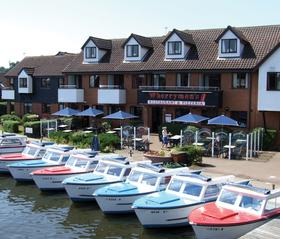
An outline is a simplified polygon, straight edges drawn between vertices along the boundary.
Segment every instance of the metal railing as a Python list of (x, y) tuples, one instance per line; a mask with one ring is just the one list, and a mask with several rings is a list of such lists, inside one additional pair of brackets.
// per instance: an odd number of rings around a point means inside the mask
[(123, 89), (125, 88), (121, 85), (99, 85), (99, 89)]
[(77, 85), (59, 85), (59, 89), (83, 89)]
[(139, 86), (139, 89), (142, 90), (157, 90), (162, 91), (160, 90), (173, 91), (220, 91), (220, 89), (219, 87), (215, 87), (199, 86), (187, 86), (189, 87), (183, 86)]

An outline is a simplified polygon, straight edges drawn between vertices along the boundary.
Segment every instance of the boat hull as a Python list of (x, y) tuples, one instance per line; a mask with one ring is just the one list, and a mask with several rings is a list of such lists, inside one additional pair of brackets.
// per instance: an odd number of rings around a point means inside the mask
[(24, 159), (20, 160), (22, 159), (8, 160), (0, 160), (0, 173), (8, 173), (10, 172), (8, 168), (8, 165), (12, 163), (18, 163), (23, 161), (24, 160), (35, 160), (31, 158), (29, 159), (26, 158)]
[[(13, 178), (18, 181), (33, 181), (31, 174), (33, 171), (43, 169), (47, 167), (52, 167), (52, 165), (42, 165), (44, 166), (32, 167), (8, 167), (8, 169)], [(59, 165), (55, 165), (53, 166), (57, 166)]]
[(136, 195), (118, 196), (112, 196), (108, 195), (106, 196), (101, 195), (95, 196), (95, 198), (101, 210), (106, 214), (119, 214), (134, 213), (134, 209), (132, 207), (133, 202), (142, 196), (147, 195), (145, 194), (134, 194)]
[(75, 202), (86, 201), (95, 201), (95, 197), (93, 195), (94, 191), (98, 189), (111, 183), (116, 183), (114, 182), (108, 182), (110, 183), (92, 184), (74, 184), (68, 183), (64, 184), (64, 187), (67, 193), (71, 200)]
[(140, 222), (144, 227), (149, 228), (169, 227), (173, 227), (188, 226), (189, 224), (187, 217), (190, 213), (193, 210), (201, 205), (202, 204), (197, 205), (180, 207), (176, 208), (156, 208), (158, 209), (150, 208), (134, 208), (136, 214)]
[(62, 181), (71, 176), (83, 174), (84, 173), (76, 173), (78, 174), (73, 173), (71, 174), (59, 174), (55, 175), (41, 174), (32, 174), (32, 178), (39, 189), (43, 191), (48, 190), (63, 190), (65, 189), (63, 183), (62, 185)]
[(236, 239), (242, 236), (265, 223), (271, 219), (267, 219), (269, 220), (263, 220), (245, 224), (238, 225), (234, 225), (228, 226), (230, 225), (220, 226), (212, 226), (214, 225), (205, 226), (192, 224), (197, 239), (211, 239), (215, 238), (220, 239)]

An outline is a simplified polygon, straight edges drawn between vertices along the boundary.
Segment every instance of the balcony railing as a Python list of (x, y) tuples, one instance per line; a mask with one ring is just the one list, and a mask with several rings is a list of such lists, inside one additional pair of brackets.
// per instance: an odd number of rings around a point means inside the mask
[(113, 88), (106, 87), (108, 88), (99, 88), (98, 91), (98, 104), (125, 104), (126, 102), (126, 91), (125, 89), (115, 88), (111, 87)]
[[(76, 88), (64, 87), (66, 88), (59, 88), (58, 91), (58, 102), (63, 103), (77, 103), (84, 102), (84, 89), (80, 89)], [(64, 86), (66, 86), (65, 84)], [(70, 86), (69, 84), (68, 86)]]
[(80, 87), (76, 85), (60, 85), (59, 88), (62, 89), (79, 89)]
[(121, 85), (99, 85), (99, 88), (102, 89), (123, 89), (125, 88)]
[(162, 91), (166, 90), (167, 91), (220, 91), (220, 89), (219, 87), (215, 87), (199, 86), (188, 86), (190, 87), (184, 86), (139, 86), (140, 91), (141, 90), (145, 90), (148, 91), (150, 90), (159, 91), (163, 90)]
[(1, 98), (4, 100), (15, 100), (15, 90), (11, 87), (4, 87), (2, 90), (2, 94)]

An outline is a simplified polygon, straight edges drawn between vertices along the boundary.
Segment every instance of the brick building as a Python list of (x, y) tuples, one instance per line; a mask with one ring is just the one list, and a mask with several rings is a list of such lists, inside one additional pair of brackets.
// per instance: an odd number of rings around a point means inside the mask
[(249, 129), (260, 126), (280, 130), (279, 126), (280, 106), (279, 102), (280, 94), (280, 69), (279, 65), (280, 57), (280, 25), (271, 25), (269, 26), (241, 27), (237, 28), (229, 26), (223, 29), (188, 30), (182, 31), (174, 29), (165, 36), (155, 37), (146, 37), (135, 34), (131, 34), (127, 39), (116, 39), (108, 40), (90, 36), (83, 45), (79, 54), (61, 54), (54, 56), (27, 57), (6, 74), (14, 89), (14, 98), (3, 97), (2, 91), (2, 99), (9, 100), (17, 114), (23, 114), (29, 111), (47, 117), (49, 113), (57, 111), (60, 107), (69, 106), (82, 110), (88, 106), (92, 106), (102, 109), (106, 115), (120, 109), (138, 115), (144, 124), (155, 130), (161, 123), (189, 112), (201, 114), (211, 118), (224, 112), (229, 116), (238, 120), (242, 127)]

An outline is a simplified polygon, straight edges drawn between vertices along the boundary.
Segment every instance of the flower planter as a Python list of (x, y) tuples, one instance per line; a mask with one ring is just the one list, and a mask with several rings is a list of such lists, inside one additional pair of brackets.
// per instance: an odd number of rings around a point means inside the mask
[(152, 154), (148, 152), (149, 153), (145, 153), (144, 156), (147, 159), (151, 160), (153, 164), (154, 163), (168, 162), (172, 162), (172, 156), (163, 156)]
[(171, 153), (172, 158), (175, 163), (187, 164), (188, 162), (188, 154), (184, 152), (181, 152), (177, 153)]

